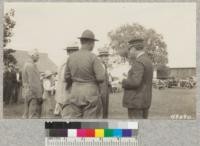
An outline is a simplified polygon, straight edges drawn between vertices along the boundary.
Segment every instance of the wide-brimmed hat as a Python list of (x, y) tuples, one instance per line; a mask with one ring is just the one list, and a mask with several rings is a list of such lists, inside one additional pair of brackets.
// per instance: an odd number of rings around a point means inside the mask
[(71, 46), (67, 47), (63, 50), (70, 51), (75, 51), (79, 50), (79, 47), (77, 46)]
[(80, 39), (86, 39), (96, 41), (98, 41), (95, 37), (94, 33), (90, 30), (86, 29), (88, 30), (86, 30), (82, 33), (81, 37), (77, 37)]
[(54, 74), (52, 73), (54, 72), (52, 72), (48, 70), (46, 71), (45, 72), (44, 78), (45, 77), (46, 78)]

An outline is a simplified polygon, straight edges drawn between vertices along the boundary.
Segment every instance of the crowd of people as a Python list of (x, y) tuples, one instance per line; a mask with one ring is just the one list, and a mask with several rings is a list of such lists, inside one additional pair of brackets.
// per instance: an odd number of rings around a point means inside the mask
[[(108, 70), (108, 66), (109, 54), (107, 50), (101, 50), (97, 57), (92, 51), (97, 40), (93, 32), (89, 30), (85, 30), (79, 38), (81, 46), (81, 48), (75, 47), (67, 47), (66, 50), (67, 54), (66, 59), (60, 66), (56, 75), (50, 71), (46, 71), (45, 73), (41, 74), (38, 69), (36, 63), (39, 59), (39, 54), (36, 48), (30, 51), (29, 52), (29, 60), (25, 63), (21, 74), (24, 102), (24, 118), (48, 118), (57, 116), (68, 119), (77, 119), (81, 118), (86, 119), (94, 119), (109, 118), (109, 93), (110, 86)], [(128, 59), (131, 66), (130, 70), (122, 81), (121, 84), (124, 91), (123, 99), (122, 103), (123, 107), (127, 108), (129, 118), (148, 118), (148, 111), (151, 105), (152, 91), (152, 86), (153, 70), (152, 63), (146, 54), (144, 48), (144, 40), (141, 38), (133, 39), (127, 41), (130, 47), (119, 50), (119, 55)]]

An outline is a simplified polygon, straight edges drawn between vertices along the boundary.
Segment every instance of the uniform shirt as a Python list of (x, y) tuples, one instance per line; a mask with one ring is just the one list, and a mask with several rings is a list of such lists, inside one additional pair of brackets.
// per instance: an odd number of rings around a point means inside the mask
[(25, 64), (23, 68), (22, 75), (23, 88), (24, 86), (23, 90), (25, 99), (26, 98), (30, 98), (28, 99), (35, 98), (42, 98), (42, 87), (40, 79), (40, 75), (36, 65), (32, 60), (30, 60), (26, 63)]
[(67, 62), (65, 70), (65, 78), (67, 82), (70, 82), (70, 78), (74, 82), (91, 83), (89, 82), (103, 82), (105, 78), (105, 71), (103, 67), (101, 62), (96, 55), (87, 50), (81, 50), (76, 52), (71, 55), (70, 56)]

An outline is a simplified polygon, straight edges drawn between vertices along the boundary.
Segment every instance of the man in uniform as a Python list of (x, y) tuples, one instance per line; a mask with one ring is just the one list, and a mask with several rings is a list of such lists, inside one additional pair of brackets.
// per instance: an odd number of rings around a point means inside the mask
[[(67, 57), (66, 58), (64, 62), (63, 60), (63, 62), (59, 68), (58, 71), (58, 81), (56, 87), (56, 96), (55, 94), (56, 105), (54, 113), (56, 115), (60, 115), (62, 110), (62, 107), (68, 97), (70, 93), (70, 89), (68, 89), (66, 90), (67, 83), (65, 81), (65, 76), (64, 78)], [(73, 53), (79, 50), (79, 47), (76, 45), (71, 45), (73, 46), (69, 46), (65, 48), (66, 52), (68, 56), (68, 57)]]
[(99, 84), (103, 82), (105, 78), (105, 71), (103, 67), (101, 62), (95, 54), (91, 53), (94, 47), (95, 43), (96, 40), (93, 32), (89, 30), (85, 30), (79, 38), (81, 43), (81, 49), (78, 51), (70, 55), (67, 62), (66, 66), (65, 75), (65, 80), (69, 86), (72, 82), (71, 94), (70, 96), (63, 107), (63, 109), (62, 114), (63, 118), (75, 118), (73, 119), (82, 118), (94, 118), (92, 119), (98, 118), (102, 118), (102, 104), (99, 91)]
[(140, 38), (138, 39), (133, 39), (129, 41), (129, 45), (130, 45), (128, 54), (130, 63), (131, 63), (131, 68), (128, 73), (128, 77), (122, 81), (122, 87), (124, 88), (123, 105), (124, 107), (128, 108), (128, 117), (131, 119), (140, 119), (142, 118), (147, 119), (148, 117), (148, 111), (150, 107), (151, 103), (152, 95), (152, 88), (153, 68), (152, 63), (150, 59), (145, 52), (144, 47), (144, 40)]
[(104, 82), (100, 84), (100, 89), (102, 101), (103, 107), (103, 118), (108, 118), (108, 114), (109, 100), (109, 90), (110, 86), (108, 72), (108, 68), (107, 70), (108, 65), (109, 53), (107, 50), (100, 50), (99, 53), (99, 55), (98, 55), (102, 62), (103, 66), (105, 70), (105, 78)]
[(25, 99), (25, 107), (24, 118), (40, 118), (41, 114), (42, 106), (42, 87), (40, 79), (40, 74), (36, 65), (36, 63), (39, 59), (39, 54), (37, 50), (36, 49), (29, 51), (29, 59), (24, 65), (22, 72), (23, 93), (23, 95)]

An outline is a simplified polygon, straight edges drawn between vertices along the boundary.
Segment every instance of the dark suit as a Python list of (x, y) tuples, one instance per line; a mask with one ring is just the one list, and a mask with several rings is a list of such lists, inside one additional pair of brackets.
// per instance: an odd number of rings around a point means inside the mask
[(136, 116), (142, 114), (141, 117), (142, 118), (147, 118), (148, 114), (148, 109), (150, 108), (152, 96), (152, 87), (153, 69), (152, 62), (146, 54), (142, 54), (144, 55), (139, 56), (136, 60), (132, 62), (132, 66), (128, 73), (128, 78), (122, 81), (122, 86), (124, 89), (123, 106), (127, 108), (128, 108), (129, 119), (134, 117), (134, 111)]
[(107, 65), (105, 64), (103, 64), (105, 68), (105, 73), (106, 71), (105, 75), (105, 79), (104, 82), (100, 84), (100, 91), (102, 100), (103, 110), (103, 118), (108, 118), (108, 114), (109, 100), (109, 78), (107, 69)]
[(3, 79), (3, 100), (5, 104), (9, 104), (12, 93), (11, 91), (12, 87), (12, 75), (11, 71), (7, 70), (5, 72), (4, 70)]

